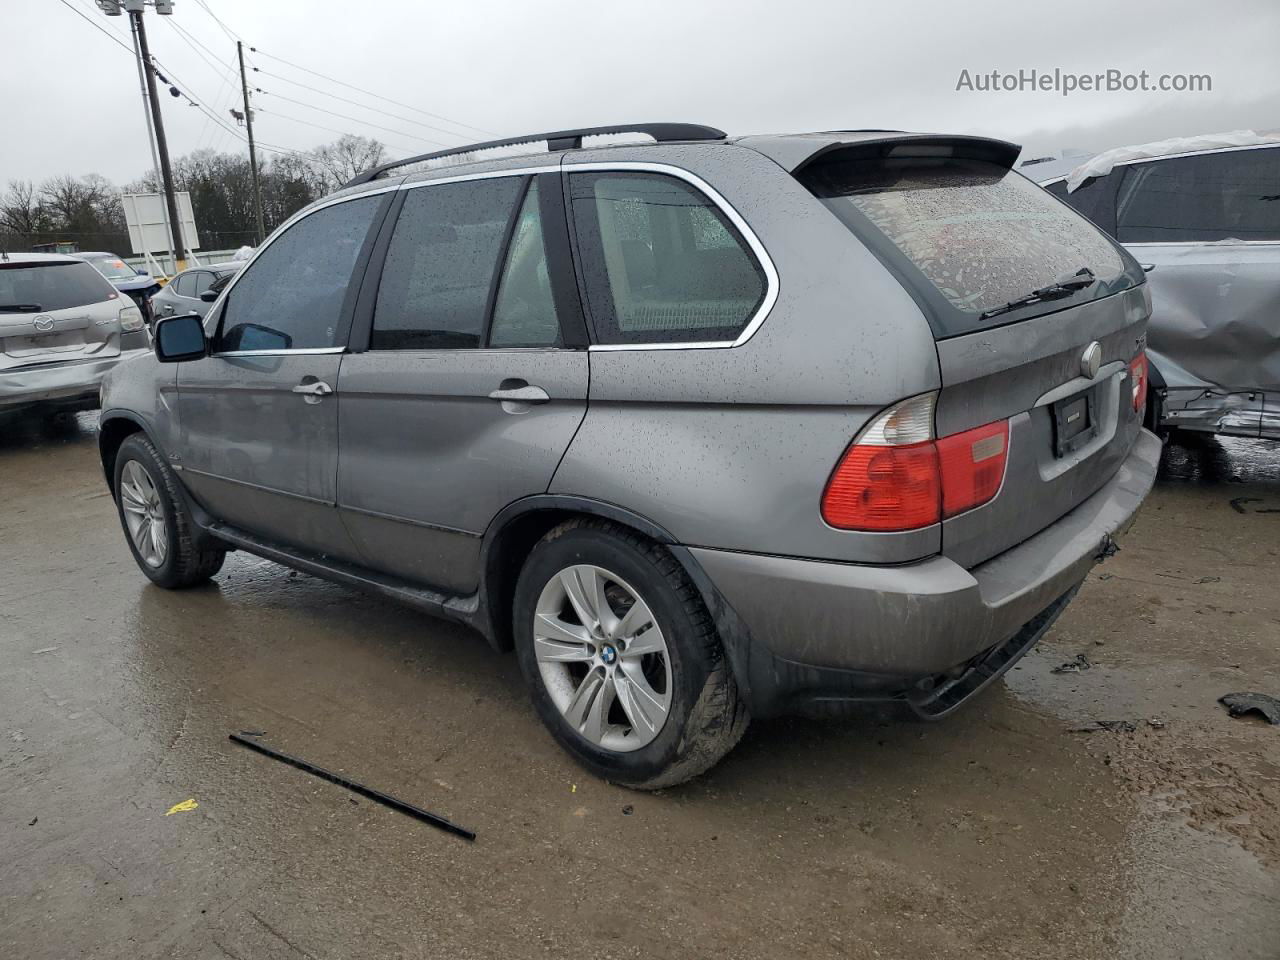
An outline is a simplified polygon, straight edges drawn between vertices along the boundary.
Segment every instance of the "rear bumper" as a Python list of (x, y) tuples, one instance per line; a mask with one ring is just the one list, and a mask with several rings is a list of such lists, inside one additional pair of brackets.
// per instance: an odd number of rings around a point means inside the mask
[(918, 691), (943, 684), (980, 665), (984, 656), (1002, 650), (1000, 673), (1039, 638), (1092, 567), (1112, 549), (1111, 537), (1126, 528), (1154, 481), (1162, 444), (1144, 430), (1119, 470), (1103, 488), (1054, 523), (1017, 546), (969, 571), (943, 556), (897, 567), (864, 566), (686, 547), (730, 651), (736, 675), (754, 713), (768, 715), (844, 701), (917, 698)]
[(102, 380), (116, 365), (148, 351), (144, 348), (123, 351), (115, 356), (92, 360), (34, 365), (0, 373), (0, 411), (12, 411), (26, 406), (42, 404), (75, 404), (82, 401), (91, 406), (97, 406), (98, 390)]

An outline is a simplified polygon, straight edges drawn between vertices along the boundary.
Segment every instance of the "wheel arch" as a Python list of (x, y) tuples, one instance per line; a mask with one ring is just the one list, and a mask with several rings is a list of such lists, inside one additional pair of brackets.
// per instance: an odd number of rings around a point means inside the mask
[(496, 515), (483, 536), (480, 554), (480, 627), (497, 651), (511, 650), (513, 643), (510, 612), (516, 582), (525, 560), (536, 543), (549, 531), (566, 520), (586, 516), (612, 520), (664, 545), (675, 545), (675, 538), (658, 524), (639, 514), (615, 504), (582, 496), (555, 494), (545, 494), (523, 498), (510, 504)]
[[(108, 488), (112, 497), (116, 497), (115, 480), (115, 465), (120, 448), (129, 437), (141, 433), (164, 458), (164, 450), (145, 420), (132, 411), (117, 409), (104, 410), (100, 418), (99, 439), (99, 452)], [(195, 522), (192, 535), (197, 545), (204, 549), (215, 547), (225, 550), (228, 546), (209, 534), (206, 529), (211, 518), (199, 503), (193, 497), (179, 477), (176, 484), (177, 491)]]
[(1145, 428), (1166, 439), (1162, 431), (1166, 431), (1162, 424), (1164, 416), (1164, 399), (1167, 394), (1167, 384), (1164, 376), (1156, 363), (1148, 352), (1147, 357), (1147, 373), (1148, 379), (1147, 406), (1143, 416)]
[(108, 410), (101, 414), (98, 442), (100, 457), (108, 487), (113, 497), (115, 493), (115, 461), (120, 447), (129, 436), (141, 432), (155, 445), (155, 440), (141, 419), (128, 411)]
[(498, 652), (513, 649), (511, 610), (517, 578), (533, 546), (554, 527), (567, 520), (582, 516), (606, 519), (626, 527), (666, 547), (684, 569), (701, 596), (713, 620), (737, 684), (750, 703), (754, 692), (751, 677), (754, 642), (748, 629), (687, 548), (659, 524), (642, 515), (611, 502), (575, 495), (547, 494), (524, 498), (509, 505), (494, 518), (484, 536), (481, 551), (481, 573), (476, 625)]

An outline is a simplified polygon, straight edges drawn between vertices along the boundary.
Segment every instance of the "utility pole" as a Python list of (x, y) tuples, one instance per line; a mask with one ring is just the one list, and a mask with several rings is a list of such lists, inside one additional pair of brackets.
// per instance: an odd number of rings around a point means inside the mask
[[(142, 59), (139, 48), (138, 36), (131, 19), (130, 23), (133, 46), (137, 62), (140, 91), (144, 104), (144, 113), (148, 137), (148, 143), (152, 157), (153, 169), (158, 172), (160, 168), (159, 159), (155, 144), (155, 137), (145, 72), (142, 66)], [(169, 215), (166, 207), (162, 207), (164, 214), (164, 224), (166, 234), (171, 232)], [(144, 235), (143, 240), (143, 254), (149, 260), (154, 260)], [(163, 264), (156, 261), (162, 272), (165, 268)]]
[(168, 213), (176, 271), (184, 270), (186, 255), (181, 235), (181, 223), (179, 219), (165, 132), (156, 91), (155, 70), (150, 57), (142, 11), (142, 4), (138, 2), (136, 10), (133, 4), (128, 4), (129, 14), (136, 32), (147, 83), (163, 187)]
[[(166, 225), (171, 237), (171, 251), (176, 273), (185, 268), (186, 253), (183, 244), (164, 128), (156, 91), (155, 70), (150, 57), (143, 18), (143, 13), (148, 0), (95, 0), (99, 9), (108, 16), (118, 16), (126, 10), (130, 18), (135, 50), (143, 83), (143, 94), (149, 113), (149, 137), (154, 136), (151, 146), (154, 160), (158, 160), (167, 212)], [(158, 15), (173, 15), (173, 0), (149, 0)]]
[(265, 235), (260, 184), (253, 130), (253, 113), (249, 100), (242, 42), (237, 40), (237, 49), (242, 87), (243, 104), (254, 193), (257, 234), (257, 245), (261, 245)]

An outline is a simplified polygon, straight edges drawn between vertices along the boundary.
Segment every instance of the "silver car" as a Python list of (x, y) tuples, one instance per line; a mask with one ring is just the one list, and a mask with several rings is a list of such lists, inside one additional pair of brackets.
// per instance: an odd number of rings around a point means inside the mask
[(1091, 158), (1080, 158), (1066, 170), (1045, 177), (1036, 166), (1023, 170), (1106, 230), (1151, 268), (1152, 313), (1149, 358), (1152, 389), (1147, 426), (1162, 431), (1280, 439), (1280, 217), (1280, 136), (1241, 133), (1200, 137), (1120, 148)]
[(150, 298), (150, 305), (154, 318), (191, 313), (205, 315), (212, 301), (240, 268), (242, 263), (202, 266), (186, 270), (178, 274)]
[(69, 255), (0, 253), (0, 414), (36, 406), (65, 410), (97, 407), (100, 383), (108, 371), (130, 355), (150, 355), (150, 344), (140, 309), (87, 262)]
[[(895, 702), (926, 718), (946, 715), (1002, 673), (1045, 633), (1152, 486), (1161, 444), (1142, 428), (1148, 295), (1141, 267), (1104, 233), (1011, 169), (1018, 147), (982, 138), (868, 132), (730, 138), (712, 127), (664, 124), (561, 132), (466, 148), (548, 143), (523, 155), (443, 166), (437, 154), (374, 170), (284, 223), (222, 293), (207, 316), (159, 320), (155, 357), (127, 364), (108, 380), (100, 450), (130, 548), (143, 572), (161, 587), (182, 588), (214, 576), (228, 550), (240, 549), (474, 626), (497, 650), (515, 648), (538, 714), (564, 748), (591, 771), (618, 783), (652, 790), (707, 770), (739, 740), (750, 716), (837, 711), (865, 701)], [(584, 138), (625, 129), (647, 133), (655, 142), (584, 146)]]

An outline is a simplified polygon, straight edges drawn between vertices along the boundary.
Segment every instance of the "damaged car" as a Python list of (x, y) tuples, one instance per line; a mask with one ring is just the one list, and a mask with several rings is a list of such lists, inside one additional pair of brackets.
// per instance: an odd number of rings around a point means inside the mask
[(1216, 434), (1239, 437), (1280, 439), (1280, 135), (1242, 131), (1156, 142), (1111, 150), (1080, 161), (1067, 173), (1058, 164), (1022, 168), (1024, 172), (1111, 234), (1148, 268), (1153, 307), (1148, 342), (1151, 388), (1147, 418), (1150, 429), (1174, 435)]
[(79, 258), (55, 254), (0, 252), (0, 414), (39, 412), (70, 412), (97, 407), (101, 381), (117, 364), (152, 353), (142, 314), (130, 298), (118, 291), (101, 273)]
[[(936, 720), (971, 700), (1036, 644), (1129, 523), (1154, 481), (1161, 443), (1145, 430), (1147, 287), (1141, 265), (1107, 235), (1014, 170), (1018, 146), (980, 137), (859, 131), (732, 138), (710, 126), (666, 123), (544, 133), (393, 162), (369, 172), (285, 222), (219, 294), (208, 312), (158, 319), (153, 356), (117, 369), (105, 388), (99, 450), (127, 544), (142, 573), (162, 588), (186, 588), (215, 576), (229, 550), (242, 550), (473, 626), (498, 650), (514, 649), (538, 716), (561, 746), (586, 768), (613, 782), (653, 790), (701, 774), (735, 746), (751, 717), (840, 712), (877, 700)], [(653, 142), (606, 142), (627, 131)], [(498, 146), (523, 155), (484, 156)]]

